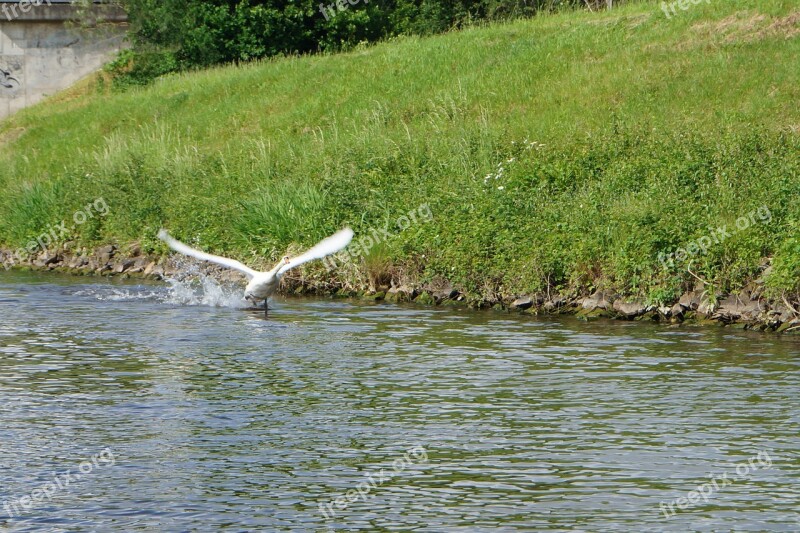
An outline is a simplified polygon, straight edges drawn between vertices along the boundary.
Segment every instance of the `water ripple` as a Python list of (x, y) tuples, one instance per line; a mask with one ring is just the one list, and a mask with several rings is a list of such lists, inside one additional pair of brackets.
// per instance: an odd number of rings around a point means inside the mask
[[(241, 308), (241, 289), (188, 280), (171, 284), (137, 284), (26, 274), (0, 274), (0, 526), (15, 531), (119, 530), (418, 531), (800, 531), (800, 358), (797, 340), (712, 329), (670, 329), (642, 324), (579, 321), (323, 300), (278, 300), (270, 317)], [(772, 465), (755, 469), (667, 519), (659, 505), (681, 499), (714, 476), (732, 475), (760, 452), (768, 454)], [(19, 500), (106, 449), (113, 454), (114, 464), (97, 464), (79, 480), (23, 510)], [(381, 472), (393, 474), (361, 496), (355, 489)], [(425, 448), (425, 460), (401, 462), (417, 445)], [(8, 502), (19, 504), (19, 517), (2, 519)]]

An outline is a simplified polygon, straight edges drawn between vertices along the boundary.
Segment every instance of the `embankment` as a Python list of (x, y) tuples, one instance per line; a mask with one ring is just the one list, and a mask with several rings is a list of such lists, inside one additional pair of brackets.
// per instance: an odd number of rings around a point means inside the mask
[[(59, 258), (43, 257), (37, 242), (53, 235), (48, 249), (86, 250), (60, 264), (95, 271), (147, 269), (140, 257), (161, 258), (168, 252), (155, 235), (162, 226), (184, 242), (258, 267), (310, 245), (347, 224), (356, 231), (358, 251), (331, 272), (317, 263), (292, 274), (307, 290), (384, 293), (387, 298), (458, 301), (474, 307), (529, 305), (527, 311), (569, 310), (671, 320), (696, 313), (729, 321), (738, 313), (768, 327), (785, 327), (800, 301), (800, 10), (782, 0), (694, 3), (668, 18), (656, 3), (632, 4), (603, 13), (564, 13), (430, 37), (401, 39), (339, 55), (289, 58), (169, 76), (144, 89), (112, 94), (88, 83), (33, 107), (0, 124), (0, 244), (8, 250), (29, 249), (49, 269)], [(111, 246), (135, 266), (112, 264), (92, 252)], [(410, 220), (423, 207), (431, 215)]]
[[(322, 296), (365, 299), (370, 301), (411, 302), (422, 305), (453, 306), (488, 309), (538, 315), (570, 314), (585, 320), (601, 318), (658, 322), (668, 324), (729, 326), (742, 329), (800, 335), (800, 313), (788, 301), (776, 301), (765, 296), (765, 281), (772, 267), (765, 265), (761, 277), (751, 282), (738, 294), (716, 296), (712, 288), (698, 282), (671, 305), (656, 305), (601, 290), (587, 296), (552, 294), (535, 294), (503, 299), (475, 301), (456, 289), (448, 282), (429, 283), (411, 282), (401, 285), (377, 285), (371, 281), (361, 288), (341, 282), (329, 269), (324, 276), (319, 268), (311, 275), (286, 274), (280, 290), (285, 294), (312, 294)], [(0, 250), (0, 259), (10, 268), (62, 272), (76, 275), (161, 279), (183, 277), (188, 262), (197, 265), (192, 270), (204, 276), (211, 276), (221, 283), (245, 285), (244, 277), (237, 272), (178, 256), (147, 256), (138, 247), (120, 249), (112, 244), (92, 250), (70, 250), (69, 246), (41, 252), (22, 261), (16, 260), (9, 251)]]

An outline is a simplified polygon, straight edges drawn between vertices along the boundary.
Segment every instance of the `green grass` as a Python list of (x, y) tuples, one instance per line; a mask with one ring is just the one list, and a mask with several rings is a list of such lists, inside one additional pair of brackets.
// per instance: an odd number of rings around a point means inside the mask
[[(339, 55), (289, 58), (165, 77), (150, 87), (117, 94), (73, 90), (18, 114), (0, 127), (0, 242), (15, 248), (99, 196), (107, 201), (111, 214), (76, 229), (80, 245), (140, 242), (146, 249), (163, 251), (154, 235), (161, 226), (205, 249), (255, 263), (272, 261), (293, 244), (308, 245), (348, 223), (361, 235), (387, 224), (396, 236), (381, 245), (379, 256), (338, 274), (353, 284), (383, 276), (374, 267), (424, 282), (444, 278), (478, 299), (541, 291), (548, 287), (572, 291), (606, 287), (658, 301), (695, 279), (683, 266), (664, 270), (657, 258), (765, 205), (773, 221), (756, 224), (694, 258), (690, 269), (722, 291), (735, 290), (756, 273), (763, 257), (774, 257), (773, 288), (795, 292), (800, 281), (800, 106), (800, 42), (797, 4), (779, 0), (705, 1), (668, 20), (656, 3), (634, 4), (603, 13), (565, 13), (422, 39), (406, 38)], [(428, 203), (434, 219), (399, 231), (398, 217)]]

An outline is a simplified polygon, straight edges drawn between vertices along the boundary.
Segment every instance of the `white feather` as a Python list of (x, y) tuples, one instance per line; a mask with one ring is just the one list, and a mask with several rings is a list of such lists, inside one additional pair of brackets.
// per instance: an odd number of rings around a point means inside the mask
[(237, 270), (243, 273), (250, 279), (254, 277), (258, 272), (235, 260), (210, 254), (194, 249), (171, 237), (166, 230), (162, 229), (158, 232), (158, 237), (166, 243), (169, 247), (178, 252), (202, 260), (218, 264), (225, 267)]
[(174, 250), (183, 254), (243, 272), (250, 280), (245, 290), (245, 298), (253, 300), (266, 300), (277, 290), (280, 279), (285, 272), (300, 265), (315, 259), (320, 259), (344, 249), (351, 241), (354, 235), (353, 231), (348, 227), (325, 239), (301, 255), (289, 260), (284, 259), (268, 272), (262, 272), (254, 270), (235, 260), (206, 253), (192, 248), (173, 238), (163, 229), (158, 233), (158, 237)]
[(351, 228), (346, 228), (323, 240), (302, 254), (294, 258), (290, 259), (288, 263), (281, 267), (278, 273), (279, 277), (289, 270), (305, 263), (316, 259), (320, 259), (344, 249), (352, 240), (354, 233)]

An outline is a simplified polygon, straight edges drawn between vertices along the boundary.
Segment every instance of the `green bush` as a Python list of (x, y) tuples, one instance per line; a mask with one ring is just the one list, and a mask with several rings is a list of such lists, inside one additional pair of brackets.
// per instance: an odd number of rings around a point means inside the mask
[(104, 70), (112, 75), (114, 87), (118, 89), (125, 89), (135, 86), (144, 86), (160, 76), (176, 71), (179, 65), (174, 52), (166, 50), (135, 51), (128, 49), (121, 52), (117, 58), (105, 66)]
[[(130, 18), (136, 53), (132, 62), (129, 53), (122, 62), (125, 68), (116, 70), (124, 80), (120, 85), (138, 85), (171, 70), (194, 68), (282, 55), (347, 50), (361, 42), (373, 42), (399, 35), (428, 35), (466, 26), (480, 21), (505, 20), (533, 15), (537, 12), (585, 6), (582, 0), (359, 0), (353, 5), (344, 0), (338, 4), (345, 9), (338, 9), (334, 0), (122, 0)], [(154, 48), (171, 52), (152, 52)]]

